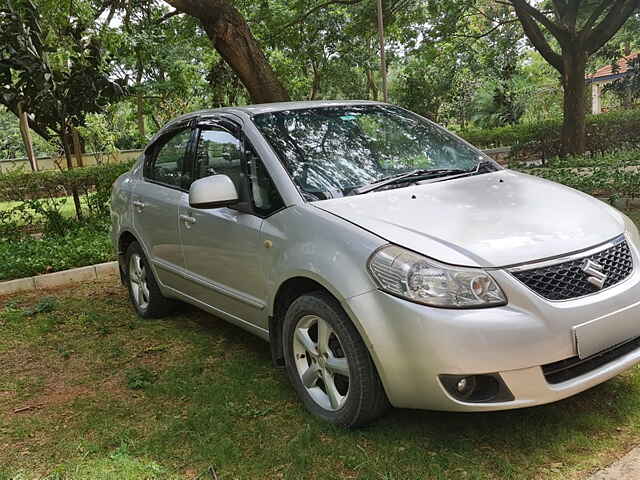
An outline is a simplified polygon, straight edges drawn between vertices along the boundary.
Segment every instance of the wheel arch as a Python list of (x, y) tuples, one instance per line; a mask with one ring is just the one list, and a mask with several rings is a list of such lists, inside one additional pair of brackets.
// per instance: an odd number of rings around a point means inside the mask
[(135, 235), (134, 233), (129, 230), (124, 230), (119, 233), (116, 247), (117, 251), (119, 268), (120, 278), (122, 283), (125, 284), (126, 280), (125, 255), (130, 245), (134, 242), (138, 242), (144, 250), (144, 247)]
[(377, 368), (378, 367), (376, 358), (373, 354), (370, 341), (364, 328), (348, 306), (346, 301), (330, 283), (312, 272), (299, 272), (280, 282), (275, 294), (270, 304), (269, 325), (269, 335), (272, 358), (274, 365), (283, 366), (284, 355), (282, 349), (282, 325), (284, 317), (289, 306), (295, 299), (305, 294), (315, 291), (323, 291), (336, 300), (362, 338)]

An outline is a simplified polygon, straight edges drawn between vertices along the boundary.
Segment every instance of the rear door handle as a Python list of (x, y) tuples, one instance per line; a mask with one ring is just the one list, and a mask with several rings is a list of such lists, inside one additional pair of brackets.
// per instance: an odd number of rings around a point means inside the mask
[(181, 213), (180, 218), (184, 223), (186, 228), (190, 228), (192, 224), (193, 224), (196, 222), (196, 218), (190, 216), (185, 214), (182, 214)]
[(132, 202), (134, 203), (133, 204), (140, 213), (142, 212), (145, 206), (144, 202), (136, 200)]

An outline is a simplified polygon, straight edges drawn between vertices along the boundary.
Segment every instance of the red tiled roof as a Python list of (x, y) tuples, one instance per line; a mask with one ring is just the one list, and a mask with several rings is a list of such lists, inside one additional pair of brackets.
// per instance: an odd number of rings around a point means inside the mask
[(628, 65), (629, 61), (636, 57), (640, 55), (640, 52), (636, 52), (624, 57), (618, 61), (618, 69), (614, 72), (611, 64), (606, 65), (598, 70), (593, 74), (586, 77), (589, 79), (596, 79), (616, 74), (626, 73), (628, 70)]

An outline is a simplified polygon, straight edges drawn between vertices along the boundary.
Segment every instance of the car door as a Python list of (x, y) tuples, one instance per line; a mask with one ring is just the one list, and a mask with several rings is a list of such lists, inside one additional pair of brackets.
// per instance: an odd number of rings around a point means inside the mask
[(168, 132), (148, 147), (145, 153), (145, 162), (141, 180), (134, 185), (133, 196), (134, 225), (144, 249), (153, 265), (161, 283), (176, 288), (181, 287), (181, 277), (176, 273), (185, 268), (178, 224), (179, 206), (188, 203), (187, 187), (190, 182), (191, 169), (185, 165), (185, 160), (193, 132), (187, 125)]
[(267, 329), (265, 274), (262, 270), (260, 258), (265, 248), (260, 242), (260, 230), (263, 220), (263, 211), (256, 207), (252, 194), (250, 157), (245, 154), (244, 141), (239, 128), (229, 123), (222, 123), (211, 126), (203, 126), (199, 128), (195, 145), (195, 155), (193, 163), (193, 180), (216, 174), (228, 175), (236, 187), (240, 202), (232, 207), (201, 209), (185, 206), (180, 209), (180, 227), (186, 267), (192, 279), (192, 290), (198, 300), (205, 303), (214, 310), (231, 316), (237, 322), (246, 322), (261, 329)]

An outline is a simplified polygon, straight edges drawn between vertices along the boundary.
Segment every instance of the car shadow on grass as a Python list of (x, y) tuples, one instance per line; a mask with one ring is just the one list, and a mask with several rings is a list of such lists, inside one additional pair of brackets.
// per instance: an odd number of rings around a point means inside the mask
[[(129, 478), (193, 478), (213, 464), (220, 478), (363, 479), (501, 479), (580, 478), (576, 471), (586, 471), (611, 460), (636, 439), (640, 425), (640, 377), (636, 368), (593, 389), (557, 403), (527, 409), (485, 413), (455, 413), (391, 409), (386, 416), (366, 428), (348, 430), (327, 424), (309, 415), (297, 399), (283, 370), (272, 367), (269, 344), (240, 328), (187, 305), (164, 320), (137, 319), (119, 286), (60, 294), (54, 310), (30, 315), (38, 296), (26, 294), (19, 305), (4, 310), (3, 334), (13, 337), (19, 348), (5, 350), (5, 359), (13, 358), (14, 383), (33, 369), (45, 382), (25, 387), (18, 406), (45, 403), (43, 408), (5, 417), (10, 423), (0, 434), (36, 455), (32, 457), (9, 451), (3, 457), (13, 469), (29, 472), (33, 468), (48, 470), (58, 463), (62, 478), (98, 478), (98, 468), (123, 472), (127, 467), (142, 472)], [(65, 402), (53, 402), (51, 392), (58, 394)], [(89, 472), (83, 477), (71, 472)]]
[[(640, 414), (640, 381), (636, 368), (601, 385), (564, 400), (543, 406), (497, 412), (461, 413), (391, 409), (385, 417), (368, 427), (356, 430), (347, 430), (325, 424), (305, 412), (288, 383), (284, 370), (272, 368), (268, 344), (237, 327), (188, 307), (180, 317), (194, 323), (207, 336), (250, 359), (250, 365), (228, 366), (227, 373), (233, 376), (249, 371), (255, 372), (256, 364), (262, 364), (258, 375), (268, 388), (252, 380), (229, 390), (229, 395), (237, 395), (237, 405), (249, 407), (257, 419), (263, 411), (270, 424), (259, 427), (272, 434), (286, 427), (280, 434), (291, 443), (291, 432), (304, 432), (305, 443), (324, 442), (332, 445), (332, 449), (315, 449), (316, 460), (310, 463), (323, 463), (336, 449), (343, 454), (338, 456), (347, 470), (357, 466), (357, 472), (382, 472), (382, 478), (402, 478), (410, 471), (439, 478), (448, 478), (445, 473), (467, 468), (479, 478), (542, 478), (567, 475), (578, 470), (590, 469), (609, 460), (636, 438)], [(294, 460), (291, 472), (301, 472), (310, 461)], [(248, 417), (245, 411), (239, 415), (244, 421)], [(202, 405), (201, 400), (193, 399), (195, 404)]]

